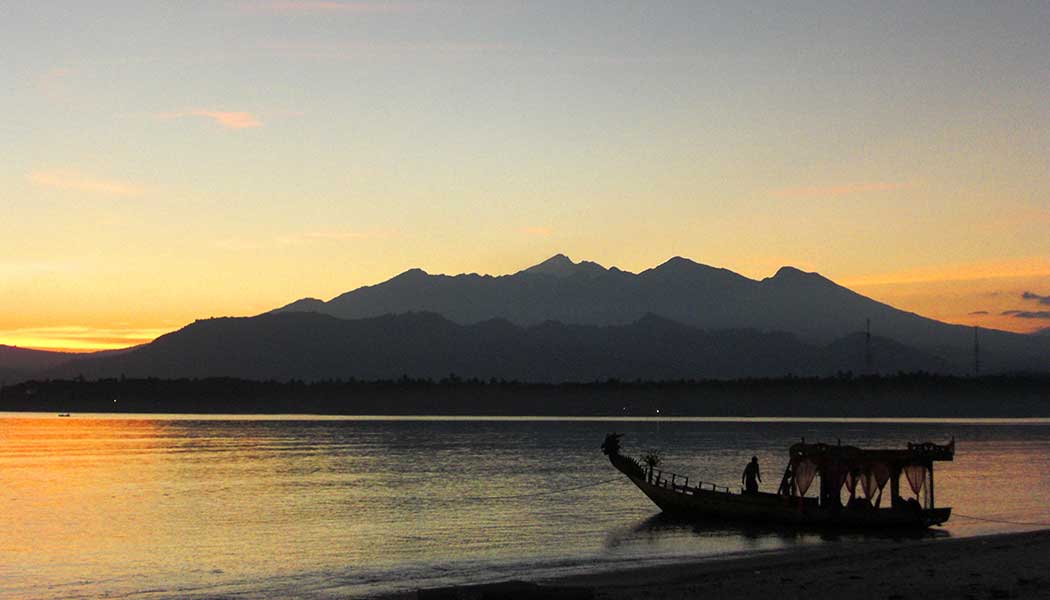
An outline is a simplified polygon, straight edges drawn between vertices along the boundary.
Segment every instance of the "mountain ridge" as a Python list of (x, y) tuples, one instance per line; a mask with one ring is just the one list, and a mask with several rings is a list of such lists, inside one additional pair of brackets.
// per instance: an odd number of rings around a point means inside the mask
[[(79, 356), (0, 348), (0, 381), (13, 382), (26, 377), (118, 376), (179, 377), (237, 376), (262, 378), (444, 376), (443, 370), (545, 381), (586, 380), (604, 377), (679, 378), (725, 378), (798, 374), (829, 375), (841, 370), (858, 373), (920, 370), (951, 375), (973, 374), (973, 329), (936, 321), (869, 299), (816, 273), (786, 266), (761, 281), (677, 256), (637, 274), (559, 255), (510, 275), (432, 275), (414, 268), (381, 283), (352, 290), (327, 301), (307, 297), (258, 316), (203, 319), (137, 348)], [(1050, 336), (980, 330), (981, 374), (1050, 372)], [(5, 356), (29, 357), (38, 363), (25, 365), (3, 360)], [(870, 346), (861, 330), (870, 318), (873, 333)]]
[(46, 370), (75, 359), (79, 355), (72, 353), (31, 349), (14, 346), (0, 344), (0, 382), (9, 381), (16, 381), (38, 372)]
[[(499, 318), (468, 325), (457, 324), (436, 313), (420, 312), (347, 320), (308, 311), (199, 320), (136, 350), (115, 356), (86, 357), (48, 372), (49, 377), (126, 377), (188, 378), (233, 377), (258, 380), (395, 379), (402, 377), (439, 379), (454, 374), (462, 378), (499, 379), (538, 382), (585, 382), (611, 379), (636, 380), (718, 379), (794, 375), (831, 375), (845, 371), (863, 372), (864, 344), (856, 335), (827, 347), (806, 343), (788, 333), (745, 330), (707, 331), (650, 314), (630, 324), (602, 326), (573, 324), (549, 321), (524, 327)], [(876, 336), (872, 343), (879, 372), (941, 370), (942, 359)], [(857, 347), (844, 353), (840, 346)]]
[[(286, 312), (304, 309), (349, 319), (417, 311), (433, 311), (463, 325), (500, 317), (521, 326), (552, 320), (576, 324), (611, 325), (632, 323), (648, 312), (703, 329), (753, 329), (767, 332), (786, 331), (814, 344), (827, 344), (861, 328), (869, 321), (877, 334), (946, 359), (952, 373), (968, 373), (973, 363), (973, 328), (944, 323), (865, 297), (815, 272), (784, 265), (774, 275), (759, 280), (676, 256), (654, 267), (633, 273), (587, 261), (575, 262), (563, 253), (509, 275), (481, 276), (476, 274), (432, 275), (416, 268), (377, 284), (351, 290), (320, 304), (298, 301), (271, 312)], [(991, 372), (1050, 370), (1050, 346), (1044, 337), (981, 329), (984, 366)]]

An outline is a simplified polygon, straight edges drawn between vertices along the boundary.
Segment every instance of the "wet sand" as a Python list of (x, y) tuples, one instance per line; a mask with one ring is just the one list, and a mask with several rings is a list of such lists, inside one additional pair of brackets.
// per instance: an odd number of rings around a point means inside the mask
[(521, 582), (420, 591), (400, 598), (439, 599), (539, 598), (606, 599), (647, 598), (656, 599), (705, 598), (804, 598), (810, 600), (826, 598), (852, 598), (896, 600), (915, 599), (1050, 598), (1050, 529), (1036, 532), (941, 540), (904, 542), (879, 541), (863, 544), (835, 545), (779, 551), (732, 559), (685, 563), (551, 579), (537, 584)]

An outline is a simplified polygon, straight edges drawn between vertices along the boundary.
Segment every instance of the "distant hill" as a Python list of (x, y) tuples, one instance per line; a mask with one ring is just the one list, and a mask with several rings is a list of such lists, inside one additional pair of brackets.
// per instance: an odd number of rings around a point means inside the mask
[(979, 378), (912, 374), (895, 376), (751, 379), (652, 382), (615, 380), (597, 382), (549, 384), (445, 378), (432, 380), (403, 379), (371, 381), (330, 380), (307, 382), (296, 380), (283, 382), (220, 378), (180, 379), (128, 378), (32, 381), (0, 389), (0, 411), (180, 413), (415, 415), (681, 416), (764, 417), (1045, 417), (1050, 415), (1050, 376), (988, 376)]
[[(414, 311), (434, 312), (463, 325), (501, 318), (519, 325), (533, 325), (551, 320), (582, 325), (626, 325), (649, 313), (708, 330), (746, 329), (790, 333), (811, 344), (825, 345), (862, 329), (869, 318), (875, 334), (945, 359), (946, 371), (967, 374), (973, 366), (973, 330), (968, 327), (948, 324), (894, 308), (851, 291), (818, 274), (783, 266), (774, 276), (759, 281), (679, 257), (636, 274), (586, 261), (577, 263), (560, 254), (513, 275), (431, 275), (419, 269), (411, 269), (383, 283), (351, 290), (326, 302), (309, 298), (290, 303), (274, 312), (317, 312), (351, 320)], [(1050, 371), (1050, 341), (1045, 337), (982, 329), (980, 334), (984, 372)]]
[(36, 350), (4, 345), (0, 345), (0, 382), (15, 382), (33, 374), (47, 370), (74, 359), (78, 356), (77, 354)]
[[(258, 380), (395, 379), (403, 376), (439, 379), (454, 374), (461, 378), (499, 379), (539, 382), (592, 381), (612, 378), (657, 380), (758, 377), (786, 375), (830, 375), (840, 371), (864, 371), (864, 336), (855, 334), (826, 345), (809, 344), (790, 334), (735, 330), (711, 332), (651, 315), (621, 326), (571, 325), (551, 321), (523, 327), (502, 319), (462, 326), (433, 313), (410, 313), (351, 320), (313, 313), (275, 313), (252, 317), (201, 320), (129, 352), (114, 356), (86, 357), (52, 370), (51, 376), (196, 378), (224, 376)], [(880, 372), (944, 370), (944, 362), (935, 356), (877, 337), (872, 344)]]

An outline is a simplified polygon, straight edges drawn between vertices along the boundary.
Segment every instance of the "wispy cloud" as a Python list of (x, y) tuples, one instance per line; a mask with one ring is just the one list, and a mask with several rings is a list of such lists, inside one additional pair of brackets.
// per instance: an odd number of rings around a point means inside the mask
[(1027, 300), (1034, 300), (1043, 305), (1050, 305), (1050, 295), (1041, 295), (1033, 293), (1029, 291), (1025, 291), (1022, 295), (1022, 299)]
[(895, 191), (908, 188), (908, 184), (902, 183), (880, 182), (856, 183), (837, 185), (825, 185), (788, 187), (771, 190), (770, 194), (775, 197), (788, 198), (795, 198), (838, 197), (863, 193)]
[(358, 42), (354, 41), (333, 43), (323, 42), (276, 40), (262, 43), (257, 46), (259, 51), (269, 54), (300, 59), (317, 60), (351, 60), (381, 58), (395, 59), (399, 58), (424, 56), (433, 59), (464, 59), (482, 55), (491, 56), (509, 49), (505, 44), (481, 42), (435, 42), (431, 43), (411, 42)]
[(80, 258), (72, 259), (33, 259), (5, 258), (0, 260), (0, 278), (11, 279), (26, 277), (52, 276), (77, 271), (81, 271), (88, 267), (85, 260)]
[(85, 175), (75, 170), (39, 170), (28, 173), (27, 178), (35, 185), (52, 188), (107, 195), (128, 197), (141, 195), (145, 190), (142, 186), (130, 182), (108, 179), (101, 179)]
[(277, 1), (248, 2), (241, 5), (242, 10), (249, 13), (264, 14), (363, 14), (401, 13), (413, 10), (417, 6), (402, 3), (323, 0), (283, 0)]
[(319, 241), (340, 241), (386, 239), (396, 236), (396, 231), (389, 230), (375, 229), (373, 230), (320, 230), (280, 236), (275, 240), (282, 244), (298, 244)]
[(1050, 311), (1034, 311), (1012, 310), (1008, 310), (1001, 313), (1002, 316), (1012, 316), (1016, 318), (1031, 319), (1050, 319)]
[(289, 246), (313, 243), (370, 240), (389, 239), (398, 236), (397, 230), (381, 229), (370, 230), (319, 230), (252, 239), (244, 238), (225, 238), (214, 241), (214, 245), (221, 249), (238, 251), (253, 250), (277, 246)]
[(981, 315), (988, 315), (990, 311), (984, 310), (976, 310), (978, 311), (973, 311), (968, 313), (968, 315), (976, 316)]
[(520, 228), (520, 232), (526, 235), (532, 236), (543, 237), (550, 236), (552, 232), (551, 228), (540, 226), (525, 226)]
[(224, 250), (241, 251), (252, 250), (256, 250), (264, 247), (266, 245), (259, 241), (241, 238), (223, 238), (214, 240), (213, 245), (217, 248)]
[(161, 118), (170, 119), (186, 117), (200, 117), (210, 119), (225, 128), (234, 129), (239, 129), (258, 128), (264, 126), (259, 118), (251, 113), (239, 111), (222, 111), (198, 109), (185, 111), (168, 113), (163, 113), (159, 115)]

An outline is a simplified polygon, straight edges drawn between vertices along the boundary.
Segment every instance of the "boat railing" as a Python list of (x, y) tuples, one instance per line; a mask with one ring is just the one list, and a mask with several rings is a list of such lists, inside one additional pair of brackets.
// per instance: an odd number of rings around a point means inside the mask
[(651, 469), (648, 475), (648, 482), (656, 487), (660, 487), (681, 493), (694, 494), (699, 491), (708, 491), (726, 493), (732, 493), (729, 487), (710, 482), (699, 481), (693, 486), (689, 486), (689, 477), (685, 476), (681, 476), (671, 472), (666, 473), (661, 470), (655, 469)]

